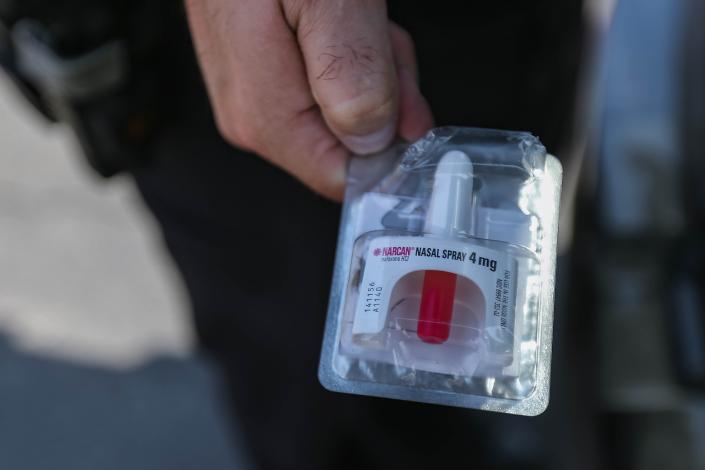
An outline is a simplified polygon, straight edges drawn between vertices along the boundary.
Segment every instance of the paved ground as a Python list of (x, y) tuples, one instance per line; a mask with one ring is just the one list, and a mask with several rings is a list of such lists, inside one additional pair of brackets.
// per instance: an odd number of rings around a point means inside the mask
[(63, 469), (230, 469), (243, 467), (230, 443), (232, 438), (218, 395), (218, 377), (214, 368), (200, 358), (193, 357), (193, 335), (179, 281), (161, 247), (154, 223), (142, 210), (128, 180), (104, 182), (93, 176), (76, 154), (76, 146), (67, 130), (46, 124), (16, 96), (4, 77), (0, 77), (0, 316), (0, 467), (14, 470)]

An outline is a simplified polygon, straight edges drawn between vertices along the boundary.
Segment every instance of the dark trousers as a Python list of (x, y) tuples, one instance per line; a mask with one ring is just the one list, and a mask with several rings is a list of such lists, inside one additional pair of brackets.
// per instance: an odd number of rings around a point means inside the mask
[[(184, 51), (191, 58), (170, 87), (178, 107), (158, 135), (150, 164), (132, 172), (144, 200), (159, 221), (167, 247), (177, 263), (190, 294), (198, 336), (203, 348), (219, 360), (225, 373), (233, 415), (237, 419), (255, 463), (265, 469), (430, 468), (543, 468), (547, 460), (547, 443), (541, 431), (543, 421), (452, 408), (337, 394), (325, 391), (317, 382), (317, 367), (336, 240), (339, 206), (313, 194), (292, 178), (257, 157), (230, 147), (217, 133), (191, 50)], [(502, 6), (486, 6), (458, 16), (450, 9), (425, 2), (390, 2), (390, 14), (414, 35), (420, 60), (422, 88), (431, 103), (438, 123), (534, 131), (554, 153), (568, 138), (580, 43), (579, 1), (534, 2), (499, 2)]]

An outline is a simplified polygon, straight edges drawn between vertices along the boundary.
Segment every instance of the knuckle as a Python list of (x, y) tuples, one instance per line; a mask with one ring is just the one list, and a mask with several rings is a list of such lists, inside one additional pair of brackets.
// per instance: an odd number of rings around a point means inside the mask
[(288, 23), (296, 28), (305, 27), (310, 29), (324, 16), (325, 10), (329, 5), (330, 1), (312, 0), (290, 0), (283, 2), (282, 8)]
[(342, 188), (337, 186), (335, 178), (331, 178), (328, 171), (334, 166), (333, 161), (342, 154), (347, 154), (347, 152), (341, 144), (337, 140), (333, 139), (329, 141), (324, 140), (314, 145), (311, 157), (311, 166), (319, 171), (313, 171), (307, 184), (316, 192), (325, 196), (334, 198), (339, 196)]
[(400, 42), (406, 46), (412, 48), (414, 47), (414, 43), (413, 39), (411, 35), (408, 31), (401, 27), (397, 26), (395, 30)]
[(211, 102), (217, 129), (221, 136), (231, 145), (248, 150), (255, 150), (260, 140), (260, 132), (256, 124), (257, 120), (252, 118), (253, 114), (249, 109), (256, 109), (248, 99), (244, 99), (236, 84), (228, 82), (217, 84), (211, 91)]
[(219, 132), (227, 142), (235, 146), (247, 149), (255, 149), (260, 139), (258, 130), (248, 119), (242, 119), (240, 113), (227, 112), (221, 111), (216, 113), (216, 124)]
[(233, 145), (247, 149), (255, 149), (257, 140), (256, 133), (252, 128), (252, 127), (241, 122), (237, 119), (229, 119), (225, 121), (218, 120), (218, 127), (221, 134), (227, 141)]
[(415, 45), (412, 35), (407, 30), (392, 22), (390, 22), (390, 37), (394, 48), (400, 53), (404, 54), (405, 57), (412, 58), (416, 56)]

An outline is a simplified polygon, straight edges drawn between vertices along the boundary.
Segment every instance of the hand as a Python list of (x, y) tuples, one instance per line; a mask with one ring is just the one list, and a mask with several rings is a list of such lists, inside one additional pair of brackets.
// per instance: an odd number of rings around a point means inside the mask
[(281, 167), (321, 194), (335, 200), (342, 199), (346, 169), (350, 151), (360, 154), (375, 152), (384, 148), (398, 135), (409, 140), (417, 139), (432, 126), (431, 112), (416, 83), (417, 74), (413, 43), (407, 32), (387, 19), (385, 0), (187, 0), (186, 4), (195, 45), (220, 132), (233, 145), (252, 151)]

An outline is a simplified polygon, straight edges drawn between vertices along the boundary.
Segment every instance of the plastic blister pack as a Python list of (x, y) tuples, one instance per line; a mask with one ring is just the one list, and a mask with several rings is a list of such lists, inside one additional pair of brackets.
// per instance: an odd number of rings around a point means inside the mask
[(322, 384), (329, 390), (530, 415), (540, 414), (548, 402), (558, 210), (562, 168), (533, 135), (524, 132), (447, 127), (433, 130), (413, 145), (398, 145), (379, 155), (352, 159), (344, 206), (335, 269), (319, 373)]

